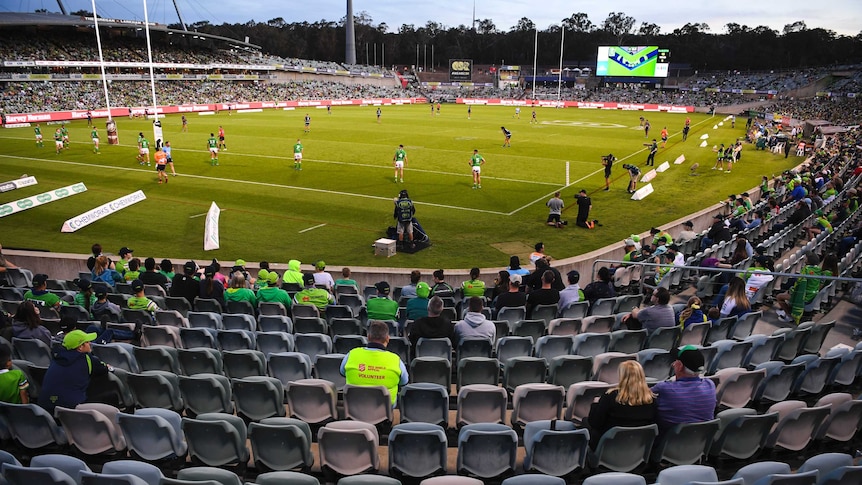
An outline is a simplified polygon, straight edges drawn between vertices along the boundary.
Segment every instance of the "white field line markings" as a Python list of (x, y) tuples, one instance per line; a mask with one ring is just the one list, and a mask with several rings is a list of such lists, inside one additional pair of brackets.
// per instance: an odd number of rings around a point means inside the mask
[(299, 234), (303, 233), (322, 227), (327, 225), (326, 223), (322, 223), (315, 226), (311, 227), (298, 231)]

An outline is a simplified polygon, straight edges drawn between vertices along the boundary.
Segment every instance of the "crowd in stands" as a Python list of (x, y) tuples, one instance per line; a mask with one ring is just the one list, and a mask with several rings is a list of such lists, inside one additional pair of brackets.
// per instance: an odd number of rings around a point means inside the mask
[(680, 85), (684, 87), (701, 90), (709, 88), (715, 88), (725, 90), (731, 90), (735, 89), (742, 90), (772, 90), (780, 92), (792, 90), (805, 86), (827, 75), (828, 71), (824, 69), (805, 69), (785, 72), (751, 73), (745, 73), (737, 71), (731, 72), (712, 72), (700, 73)]
[(825, 120), (837, 125), (848, 126), (858, 125), (862, 115), (862, 98), (839, 98), (819, 97), (804, 99), (782, 99), (775, 102), (755, 107), (755, 111), (767, 111), (786, 115), (798, 120)]

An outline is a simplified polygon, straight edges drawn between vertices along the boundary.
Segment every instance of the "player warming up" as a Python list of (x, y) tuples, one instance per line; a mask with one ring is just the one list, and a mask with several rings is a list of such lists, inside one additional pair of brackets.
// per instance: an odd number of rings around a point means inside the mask
[(610, 179), (613, 163), (616, 160), (612, 153), (602, 158), (602, 164), (604, 168), (605, 187), (603, 191), (609, 191), (609, 187)]
[(501, 147), (511, 147), (510, 142), (511, 137), (512, 135), (510, 131), (503, 126), (501, 126), (501, 130), (504, 135), (504, 143)]
[(94, 148), (93, 147), (93, 152), (97, 154), (100, 154), (99, 142), (99, 135), (96, 127), (94, 125), (91, 131), (91, 136)]
[(139, 158), (141, 165), (145, 165), (150, 166), (149, 149), (149, 141), (143, 136), (142, 131), (139, 135), (138, 143), (139, 147)]
[(59, 154), (62, 149), (64, 148), (63, 143), (61, 130), (59, 128), (55, 131), (54, 135), (55, 147), (56, 154)]
[(162, 148), (166, 156), (167, 163), (171, 170), (173, 176), (177, 175), (174, 165), (172, 157), (172, 148), (170, 142), (166, 141), (164, 146)]
[(382, 113), (381, 108), (378, 107), (376, 111), (376, 113), (377, 123), (381, 123), (381, 117)]
[(34, 129), (36, 145), (41, 148), (42, 147), (44, 147), (43, 138), (43, 136), (39, 124), (36, 124)]
[(667, 142), (668, 136), (668, 132), (667, 127), (665, 127), (661, 130), (661, 134), (660, 132), (662, 142), (661, 143), (661, 148), (665, 148)]
[(309, 114), (306, 114), (304, 118), (304, 132), (306, 133), (310, 132), (310, 128), (311, 118)]
[(533, 111), (532, 109), (530, 124), (534, 123), (538, 124), (537, 115), (535, 108)]
[(227, 149), (225, 141), (225, 134), (224, 130), (222, 126), (219, 126), (218, 133), (218, 139), (219, 141), (218, 148), (222, 150), (226, 151)]
[(395, 169), (395, 182), (399, 182), (403, 183), (404, 181), (403, 175), (404, 169), (407, 163), (407, 155), (404, 149), (403, 145), (399, 145), (393, 157), (393, 162)]
[(156, 151), (154, 155), (154, 159), (156, 164), (156, 169), (158, 174), (159, 184), (168, 183), (168, 177), (166, 171), (167, 160), (167, 156), (165, 152), (159, 147)]
[(293, 148), (294, 154), (294, 170), (302, 170), (302, 158), (303, 146), (298, 138)]
[(483, 156), (478, 153), (478, 149), (474, 149), (473, 155), (471, 156), (469, 164), (472, 168), (473, 184), (472, 189), (481, 189), (481, 167), (485, 162)]
[(207, 146), (211, 156), (211, 166), (219, 166), (218, 155), (218, 142), (213, 133), (211, 133), (209, 138), (207, 142)]

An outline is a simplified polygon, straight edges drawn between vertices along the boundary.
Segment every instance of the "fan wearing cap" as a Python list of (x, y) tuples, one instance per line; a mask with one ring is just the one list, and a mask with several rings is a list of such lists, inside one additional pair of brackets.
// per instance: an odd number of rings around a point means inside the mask
[(55, 294), (48, 291), (47, 286), (48, 275), (44, 274), (35, 274), (32, 279), (33, 287), (24, 294), (24, 299), (33, 301), (37, 305), (44, 307), (50, 307), (58, 310), (60, 306), (68, 305), (68, 303), (62, 300)]
[(108, 290), (106, 285), (93, 285), (94, 293), (96, 299), (91, 308), (91, 312), (95, 319), (100, 319), (104, 314), (109, 321), (119, 321), (122, 313), (121, 307), (107, 299)]
[(91, 309), (93, 304), (97, 301), (91, 281), (87, 279), (76, 279), (75, 282), (79, 290), (80, 291), (74, 295), (74, 304), (83, 307), (92, 317), (92, 313)]
[(389, 298), (391, 286), (385, 280), (374, 284), (377, 291), (377, 297), (369, 298), (366, 304), (366, 308), (369, 320), (397, 320), (398, 304), (397, 302)]
[(651, 388), (653, 393), (657, 395), (658, 405), (658, 423), (660, 432), (666, 431), (677, 424), (701, 422), (714, 419), (714, 414), (716, 403), (715, 385), (711, 380), (702, 378), (700, 374), (704, 371), (705, 359), (695, 345), (686, 345), (676, 351), (677, 359), (673, 362), (672, 367), (675, 376), (674, 380), (660, 382)]
[(86, 333), (80, 330), (74, 330), (65, 335), (61, 346), (56, 346), (52, 353), (53, 359), (45, 374), (38, 400), (38, 404), (52, 414), (55, 407), (75, 408), (77, 405), (88, 401), (88, 390), (92, 378), (105, 375), (112, 369), (97, 357), (91, 354), (91, 347), (90, 342), (97, 338), (97, 333)]
[(144, 283), (139, 279), (132, 280), (131, 287), (134, 295), (127, 300), (127, 305), (130, 310), (144, 310), (149, 312), (154, 316), (155, 311), (159, 309), (158, 305), (153, 301), (146, 297), (144, 293)]
[(585, 300), (584, 294), (579, 285), (580, 273), (574, 269), (568, 272), (566, 276), (568, 284), (564, 289), (559, 292), (559, 297), (558, 308), (560, 313), (573, 303)]
[(218, 271), (218, 267), (211, 264), (204, 269), (204, 279), (201, 280), (199, 284), (199, 298), (214, 299), (218, 301), (223, 309), (226, 305), (224, 297), (224, 291), (225, 289), (222, 283), (217, 279), (217, 275), (221, 275)]
[(315, 286), (315, 282), (314, 275), (310, 273), (304, 273), (303, 278), (304, 288), (293, 297), (296, 304), (312, 305), (316, 306), (321, 314), (325, 313), (326, 306), (335, 302), (333, 295), (326, 290)]
[(405, 311), (407, 315), (405, 319), (414, 321), (420, 318), (428, 316), (428, 307), (429, 297), (431, 290), (429, 285), (423, 281), (416, 284), (416, 296), (407, 300)]
[(731, 238), (731, 233), (729, 229), (725, 224), (724, 218), (724, 214), (717, 214), (713, 216), (714, 221), (707, 234), (702, 240), (701, 245), (701, 249), (705, 249), (716, 243), (724, 241), (729, 241)]
[(290, 295), (278, 286), (279, 275), (273, 271), (266, 274), (266, 286), (262, 286), (256, 294), (258, 302), (275, 302), (280, 303), (287, 309), (291, 308), (292, 302)]
[[(254, 278), (251, 278), (246, 268), (246, 261), (242, 259), (237, 259), (231, 269), (229, 274), (232, 276), (235, 273), (240, 272), (242, 275), (248, 287), (251, 287), (255, 282)], [(230, 278), (227, 282), (230, 283)]]
[(187, 261), (183, 266), (183, 270), (182, 274), (177, 274), (172, 278), (170, 288), (170, 296), (175, 297), (181, 297), (186, 299), (192, 306), (195, 298), (199, 295), (199, 288), (200, 282), (196, 275), (198, 268), (197, 264), (193, 261)]
[(321, 260), (315, 263), (315, 271), (313, 274), (315, 281), (316, 285), (324, 286), (328, 291), (333, 292), (335, 286), (335, 282), (331, 274), (325, 271), (326, 266), (325, 262)]
[(120, 259), (115, 262), (115, 270), (119, 273), (124, 276), (127, 269), (128, 262), (133, 258), (133, 250), (127, 247), (122, 247), (118, 252)]
[(658, 228), (651, 228), (652, 241), (651, 243), (654, 250), (660, 246), (665, 246), (669, 245), (673, 243), (673, 239), (670, 233), (665, 230)]
[(504, 307), (526, 307), (526, 293), (519, 290), (522, 283), (522, 276), (517, 274), (511, 274), (509, 278), (509, 284), (507, 292), (499, 294), (494, 304), (495, 308), (495, 315)]

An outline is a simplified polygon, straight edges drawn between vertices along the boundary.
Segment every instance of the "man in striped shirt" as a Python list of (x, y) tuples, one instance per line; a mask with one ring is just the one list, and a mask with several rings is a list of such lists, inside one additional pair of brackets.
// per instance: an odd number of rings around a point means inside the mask
[(660, 382), (651, 389), (657, 395), (658, 403), (658, 424), (661, 433), (677, 424), (701, 422), (714, 419), (714, 413), (716, 406), (716, 400), (715, 385), (711, 380), (702, 378), (700, 374), (704, 369), (705, 362), (703, 356), (696, 346), (686, 345), (679, 349), (677, 353), (677, 359), (672, 365), (675, 375), (675, 380)]

